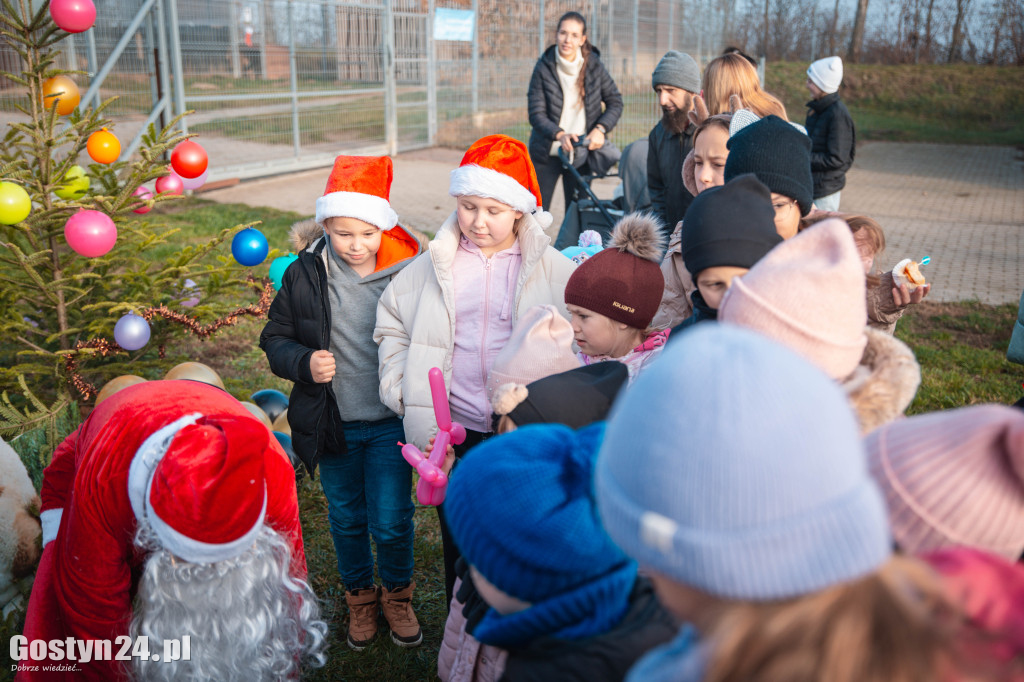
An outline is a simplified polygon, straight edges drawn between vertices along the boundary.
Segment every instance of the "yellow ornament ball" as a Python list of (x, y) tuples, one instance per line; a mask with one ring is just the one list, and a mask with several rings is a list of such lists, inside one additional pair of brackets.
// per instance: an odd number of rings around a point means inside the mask
[(90, 157), (96, 162), (102, 164), (109, 164), (115, 162), (119, 157), (121, 150), (121, 145), (119, 139), (105, 128), (91, 134), (88, 139), (87, 144), (87, 151)]
[(70, 114), (79, 104), (81, 97), (78, 87), (72, 79), (65, 75), (59, 75), (45, 80), (42, 85), (44, 106), (48, 109), (52, 109), (56, 103), (58, 114), (62, 116)]
[(28, 216), (31, 210), (31, 199), (28, 193), (19, 185), (9, 182), (0, 182), (0, 224), (11, 225), (21, 222)]
[(90, 180), (85, 171), (80, 165), (73, 165), (67, 172), (64, 177), (64, 184), (56, 188), (53, 193), (59, 197), (68, 200), (73, 200), (82, 198), (90, 186)]
[(164, 377), (165, 380), (178, 380), (185, 379), (203, 382), (217, 387), (226, 390), (223, 382), (217, 373), (211, 368), (204, 364), (196, 362), (184, 362), (172, 368)]
[(248, 401), (241, 401), (241, 404), (264, 424), (268, 430), (273, 430), (273, 426), (271, 421), (265, 412), (257, 405)]
[(101, 389), (97, 395), (95, 405), (99, 405), (103, 401), (123, 389), (133, 385), (146, 382), (147, 380), (141, 377), (134, 375), (122, 375), (108, 381)]
[(273, 422), (273, 426), (272, 430), (283, 433), (290, 436), (291, 434), (291, 429), (287, 418), (288, 410), (286, 409), (281, 412)]

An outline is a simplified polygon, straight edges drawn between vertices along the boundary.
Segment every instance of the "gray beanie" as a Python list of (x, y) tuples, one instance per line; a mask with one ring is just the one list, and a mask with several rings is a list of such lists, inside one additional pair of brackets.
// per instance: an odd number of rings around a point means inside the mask
[(685, 90), (692, 93), (699, 93), (701, 89), (701, 79), (700, 70), (696, 62), (690, 55), (674, 50), (669, 50), (660, 60), (652, 75), (652, 87), (656, 88), (659, 85), (665, 85)]

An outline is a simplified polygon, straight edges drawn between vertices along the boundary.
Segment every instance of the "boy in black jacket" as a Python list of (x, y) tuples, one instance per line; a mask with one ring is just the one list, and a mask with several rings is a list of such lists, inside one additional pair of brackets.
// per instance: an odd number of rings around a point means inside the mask
[[(420, 252), (419, 241), (400, 226), (388, 200), (394, 170), (388, 157), (337, 157), (324, 195), (316, 201), (316, 223), (299, 223), (291, 234), (300, 257), (287, 268), (260, 339), (273, 373), (294, 382), (288, 413), (294, 449), (311, 473), (319, 465), (338, 562), (350, 614), (348, 645), (357, 651), (367, 646), (376, 634), (379, 612), (383, 611), (395, 643), (405, 647), (420, 645), (423, 636), (411, 606), (414, 532), (411, 494), (412, 472), (396, 443), (405, 436), (401, 419), (380, 402), (377, 347), (373, 340), (378, 300), (392, 278)], [(377, 548), (377, 564), (384, 588), (375, 586), (370, 534)]]
[(827, 211), (839, 211), (840, 192), (845, 185), (845, 173), (852, 165), (855, 153), (855, 128), (848, 110), (840, 99), (838, 91), (843, 75), (842, 61), (837, 55), (813, 62), (808, 68), (806, 84), (813, 98), (807, 105), (809, 109), (805, 124), (812, 143), (811, 167), (814, 185), (814, 204), (819, 209)]

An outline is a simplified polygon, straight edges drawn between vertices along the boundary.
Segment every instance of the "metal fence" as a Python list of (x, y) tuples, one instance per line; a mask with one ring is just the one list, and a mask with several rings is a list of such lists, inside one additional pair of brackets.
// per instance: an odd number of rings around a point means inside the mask
[[(94, 29), (64, 40), (64, 65), (90, 73), (97, 102), (117, 94), (119, 98), (110, 110), (121, 136), (131, 138), (150, 121), (160, 125), (180, 111), (193, 110), (185, 125), (198, 134), (214, 161), (210, 178), (259, 176), (327, 164), (339, 153), (392, 153), (437, 145), (464, 147), (481, 135), (501, 131), (524, 140), (529, 136), (526, 108), (527, 84), (539, 53), (553, 42), (557, 19), (566, 11), (577, 10), (588, 18), (588, 35), (624, 96), (625, 112), (613, 135), (620, 147), (647, 134), (660, 115), (650, 83), (650, 74), (661, 55), (670, 48), (690, 52), (702, 66), (721, 49), (723, 3), (701, 0), (374, 0), (362, 2), (328, 0), (96, 0), (99, 19)], [(477, 19), (467, 40), (434, 39), (438, 9), (471, 11)], [(0, 88), (0, 111), (9, 116), (18, 93), (6, 82)], [(78, 77), (84, 92), (90, 80)]]

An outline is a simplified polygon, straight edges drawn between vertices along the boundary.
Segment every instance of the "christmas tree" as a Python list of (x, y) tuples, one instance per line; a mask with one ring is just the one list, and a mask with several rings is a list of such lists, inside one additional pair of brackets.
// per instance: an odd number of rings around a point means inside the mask
[[(0, 37), (21, 56), (21, 72), (0, 74), (24, 89), (18, 108), (23, 119), (10, 124), (0, 143), (0, 434), (7, 437), (42, 427), (53, 443), (61, 415), (77, 414), (77, 402), (91, 399), (104, 380), (123, 374), (135, 374), (161, 366), (165, 344), (187, 333), (205, 338), (243, 315), (265, 315), (272, 293), (269, 283), (254, 280), (231, 255), (226, 240), (248, 226), (227, 227), (204, 243), (183, 246), (165, 259), (154, 259), (152, 247), (174, 241), (174, 230), (154, 225), (142, 217), (156, 204), (180, 198), (183, 181), (198, 177), (207, 163), (203, 149), (176, 131), (177, 118), (158, 132), (151, 124), (135, 157), (123, 158), (111, 121), (103, 116), (114, 97), (94, 107), (80, 107), (78, 83), (86, 81), (87, 73), (58, 69), (60, 43), (72, 31), (86, 30), (96, 16), (68, 15), (69, 2), (43, 2), (36, 12), (28, 0), (1, 0)], [(265, 239), (261, 256), (242, 260), (257, 265), (266, 255)], [(168, 169), (167, 155), (171, 155), (174, 172)], [(76, 13), (85, 4), (74, 3)]]

